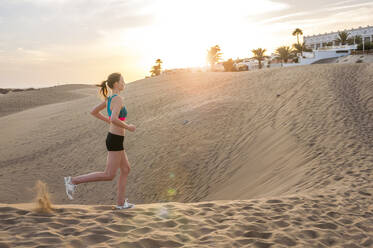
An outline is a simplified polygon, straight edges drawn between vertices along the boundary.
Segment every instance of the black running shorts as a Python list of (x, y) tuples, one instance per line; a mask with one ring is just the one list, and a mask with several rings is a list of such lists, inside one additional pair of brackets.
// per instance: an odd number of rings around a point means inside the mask
[(108, 132), (106, 140), (106, 146), (108, 151), (119, 151), (124, 150), (123, 145), (124, 140), (124, 136), (113, 134), (109, 132)]

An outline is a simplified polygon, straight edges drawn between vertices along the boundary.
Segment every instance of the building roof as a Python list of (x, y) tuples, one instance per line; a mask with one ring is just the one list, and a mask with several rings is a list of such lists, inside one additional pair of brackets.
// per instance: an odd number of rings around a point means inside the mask
[(373, 26), (367, 25), (366, 27), (362, 27), (360, 26), (357, 28), (347, 29), (335, 31), (329, 32), (331, 33), (317, 34), (306, 36), (303, 37), (305, 38), (313, 37), (317, 36), (322, 35), (339, 34), (338, 33), (343, 31), (347, 32), (352, 31), (361, 30), (359, 29), (373, 28)]

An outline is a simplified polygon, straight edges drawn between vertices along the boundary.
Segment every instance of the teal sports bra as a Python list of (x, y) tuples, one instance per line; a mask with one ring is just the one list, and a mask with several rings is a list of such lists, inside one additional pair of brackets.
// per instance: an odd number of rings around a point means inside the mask
[[(120, 120), (124, 121), (127, 116), (127, 111), (124, 105), (123, 108), (120, 110), (119, 117)], [(113, 95), (109, 97), (108, 96), (107, 110), (109, 117), (110, 120), (112, 112), (110, 109), (110, 106), (112, 98), (118, 95), (116, 94)]]

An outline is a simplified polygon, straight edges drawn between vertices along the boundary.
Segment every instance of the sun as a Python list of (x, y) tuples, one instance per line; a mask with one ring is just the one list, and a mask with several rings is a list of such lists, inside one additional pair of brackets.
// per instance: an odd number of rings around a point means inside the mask
[(253, 49), (255, 44), (260, 44), (260, 39), (264, 39), (268, 38), (261, 28), (248, 21), (248, 16), (284, 8), (285, 6), (279, 3), (274, 3), (268, 0), (257, 1), (245, 0), (234, 0), (230, 1), (212, 0), (191, 0), (185, 1), (164, 0), (157, 1), (147, 8), (149, 12), (155, 16), (152, 25), (144, 27), (134, 28), (126, 31), (123, 35), (123, 44), (124, 44), (139, 51), (139, 57), (144, 68), (151, 68), (157, 58), (162, 59), (164, 69), (191, 67), (207, 65), (206, 57), (208, 49), (212, 46), (219, 45), (223, 53), (222, 59), (224, 59), (248, 56), (251, 49)]

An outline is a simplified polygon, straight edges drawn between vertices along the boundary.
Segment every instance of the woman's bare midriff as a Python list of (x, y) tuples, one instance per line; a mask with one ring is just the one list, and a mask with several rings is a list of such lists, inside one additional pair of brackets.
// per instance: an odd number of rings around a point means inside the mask
[[(109, 132), (113, 134), (124, 136), (125, 134), (125, 129), (118, 126), (112, 123), (110, 123)], [(110, 106), (110, 110), (112, 111), (112, 106)], [(106, 103), (107, 105), (107, 100)]]
[(110, 123), (109, 132), (113, 134), (124, 136), (125, 134), (125, 129), (117, 126), (118, 125), (116, 125), (112, 123)]

